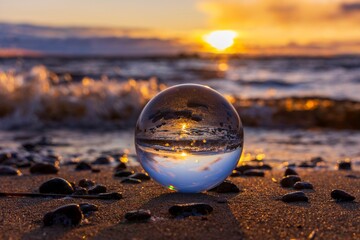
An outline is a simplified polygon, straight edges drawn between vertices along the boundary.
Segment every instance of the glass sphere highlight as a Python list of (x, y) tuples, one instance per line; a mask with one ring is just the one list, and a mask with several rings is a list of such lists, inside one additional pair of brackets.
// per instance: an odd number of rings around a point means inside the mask
[(208, 87), (195, 84), (183, 84), (168, 88), (157, 95), (145, 106), (138, 120), (135, 132), (135, 143), (138, 160), (147, 173), (156, 181), (169, 189), (181, 192), (201, 192), (215, 187), (228, 177), (236, 166), (240, 158), (243, 146), (243, 129), (241, 121), (234, 107), (218, 92)]

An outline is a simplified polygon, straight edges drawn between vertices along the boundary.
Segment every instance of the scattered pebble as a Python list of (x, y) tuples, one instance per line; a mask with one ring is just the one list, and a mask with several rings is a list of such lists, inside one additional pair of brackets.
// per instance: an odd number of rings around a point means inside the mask
[(91, 171), (93, 173), (99, 173), (101, 170), (98, 168), (92, 168)]
[(74, 192), (73, 195), (87, 195), (88, 194), (87, 189), (86, 189), (82, 187), (76, 187)]
[(131, 222), (138, 221), (146, 221), (150, 219), (151, 218), (151, 214), (150, 210), (138, 209), (140, 210), (131, 211), (126, 213), (125, 215), (125, 219)]
[(122, 199), (122, 194), (117, 192), (113, 192), (109, 193), (101, 193), (96, 196), (100, 199), (113, 200), (118, 200)]
[(338, 165), (338, 170), (351, 170), (352, 168), (351, 161), (340, 161), (342, 162), (338, 162), (337, 167)]
[(228, 200), (224, 198), (218, 198), (217, 203), (228, 203)]
[(52, 211), (45, 214), (43, 220), (44, 226), (58, 225), (67, 226), (75, 226), (80, 224), (82, 219), (83, 219), (83, 215), (79, 205), (75, 204), (70, 204), (59, 207), (53, 211)]
[(320, 156), (315, 157), (311, 158), (310, 162), (316, 165), (319, 163), (324, 162), (326, 161)]
[(80, 187), (87, 188), (94, 186), (95, 186), (95, 182), (91, 180), (87, 179), (81, 179), (78, 184)]
[(92, 167), (89, 163), (84, 161), (80, 161), (79, 164), (78, 162), (75, 168), (76, 171), (78, 171), (91, 170), (92, 168)]
[(336, 189), (337, 190), (332, 190), (331, 193), (331, 197), (337, 201), (351, 201), (355, 200), (355, 197), (348, 193), (342, 190)]
[(301, 181), (300, 177), (296, 175), (289, 175), (285, 177), (282, 177), (284, 178), (280, 181), (280, 185), (283, 187), (290, 188), (288, 187), (293, 187), (295, 183)]
[(311, 162), (304, 161), (302, 162), (298, 165), (298, 167), (303, 168), (312, 168), (316, 167), (316, 164), (315, 164)]
[(359, 176), (351, 174), (349, 174), (344, 177), (346, 177), (356, 179), (360, 178)]
[(207, 191), (213, 191), (219, 193), (236, 193), (240, 192), (240, 190), (235, 184), (228, 180), (226, 180), (217, 186)]
[(177, 217), (182, 217), (197, 216), (201, 216), (210, 214), (213, 210), (213, 209), (210, 205), (203, 203), (190, 203), (186, 204), (177, 204), (169, 208), (169, 213), (174, 216)]
[(297, 192), (293, 192), (283, 195), (281, 199), (284, 202), (308, 202), (308, 198), (305, 194), (304, 192), (298, 191)]
[(293, 175), (298, 175), (298, 174), (294, 169), (290, 168), (286, 168), (285, 173), (284, 171), (284, 176)]
[(110, 164), (114, 162), (114, 159), (110, 156), (101, 156), (97, 158), (92, 164), (97, 165), (106, 165)]
[(102, 193), (106, 193), (107, 191), (107, 190), (106, 186), (102, 185), (98, 185), (100, 184), (96, 185), (92, 187), (89, 190), (88, 188), (88, 192), (90, 195), (94, 195)]
[(138, 184), (142, 182), (142, 181), (138, 179), (132, 178), (126, 177), (128, 178), (123, 178), (125, 179), (121, 180), (121, 183), (137, 184)]
[(49, 163), (37, 163), (30, 168), (30, 173), (33, 174), (57, 174), (59, 170), (59, 167)]
[(115, 167), (115, 171), (118, 171), (123, 170), (127, 168), (126, 164), (122, 162), (121, 162)]
[(74, 193), (74, 190), (71, 184), (66, 180), (62, 178), (53, 178), (41, 184), (39, 188), (39, 192), (42, 193), (64, 194), (70, 194)]
[(79, 204), (81, 210), (84, 215), (87, 215), (93, 212), (98, 211), (98, 206), (93, 204), (87, 203), (83, 203)]
[(116, 171), (114, 175), (114, 177), (127, 177), (135, 173), (133, 172), (135, 171), (130, 171), (118, 170), (120, 171)]
[(247, 170), (242, 173), (246, 176), (251, 176), (264, 177), (265, 175), (264, 171), (258, 170)]
[(313, 189), (313, 185), (311, 183), (307, 182), (296, 182), (293, 187), (295, 187), (293, 188), (299, 190), (304, 189)]
[(13, 167), (9, 166), (0, 166), (0, 176), (18, 176), (22, 175), (21, 171)]
[(149, 175), (147, 173), (143, 173), (140, 172), (136, 173), (135, 173), (129, 176), (129, 178), (132, 178), (142, 180), (144, 181), (149, 180), (151, 179)]

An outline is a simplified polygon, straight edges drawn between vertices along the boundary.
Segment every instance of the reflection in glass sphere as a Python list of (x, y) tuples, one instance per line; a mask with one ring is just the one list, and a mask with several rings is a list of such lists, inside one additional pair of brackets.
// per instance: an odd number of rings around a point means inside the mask
[(136, 148), (138, 159), (143, 167), (152, 178), (169, 189), (184, 192), (200, 192), (214, 187), (223, 181), (232, 171), (236, 166), (242, 152), (243, 140), (243, 129), (239, 116), (231, 104), (219, 93), (209, 87), (193, 84), (183, 84), (168, 88), (157, 95), (145, 106), (137, 122), (135, 137)]

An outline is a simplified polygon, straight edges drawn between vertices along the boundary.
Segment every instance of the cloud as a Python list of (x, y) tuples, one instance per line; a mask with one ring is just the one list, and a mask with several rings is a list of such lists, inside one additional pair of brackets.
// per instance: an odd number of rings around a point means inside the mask
[(359, 9), (360, 1), (322, 0), (299, 0), (293, 1), (271, 0), (224, 0), (220, 1), (214, 0), (201, 0), (198, 5), (199, 9), (207, 14), (209, 19), (209, 26), (214, 28), (233, 29), (237, 30), (243, 33), (242, 38), (246, 41), (267, 44), (285, 44), (291, 41), (303, 43), (308, 43), (314, 41), (348, 41), (360, 40), (360, 31), (354, 30), (359, 28), (360, 14), (352, 14)]
[(192, 47), (178, 42), (176, 39), (163, 39), (151, 37), (137, 37), (138, 32), (148, 30), (130, 29), (89, 28), (59, 27), (36, 26), (32, 25), (16, 24), (0, 23), (0, 47), (4, 49), (22, 49), (22, 51), (33, 52), (45, 54), (64, 55), (98, 55), (137, 56), (160, 55), (171, 55), (189, 51)]

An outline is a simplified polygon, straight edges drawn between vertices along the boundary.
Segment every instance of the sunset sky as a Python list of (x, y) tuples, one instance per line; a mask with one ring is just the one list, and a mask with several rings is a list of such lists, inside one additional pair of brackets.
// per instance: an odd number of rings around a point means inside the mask
[(17, 24), (21, 23), (57, 27), (89, 27), (86, 32), (99, 36), (109, 36), (143, 38), (152, 38), (173, 41), (192, 50), (211, 51), (211, 47), (203, 41), (204, 35), (216, 30), (232, 30), (237, 32), (235, 43), (229, 51), (233, 52), (260, 53), (304, 53), (315, 54), (360, 53), (360, 0), (298, 0), (294, 1), (268, 0), (185, 0), (178, 1), (160, 0), (133, 0), (129, 1), (107, 0), (103, 1), (87, 0), (78, 0), (74, 1), (66, 0), (59, 1), (49, 0), (37, 0), (27, 1), (13, 0), (0, 2), (0, 22)]

